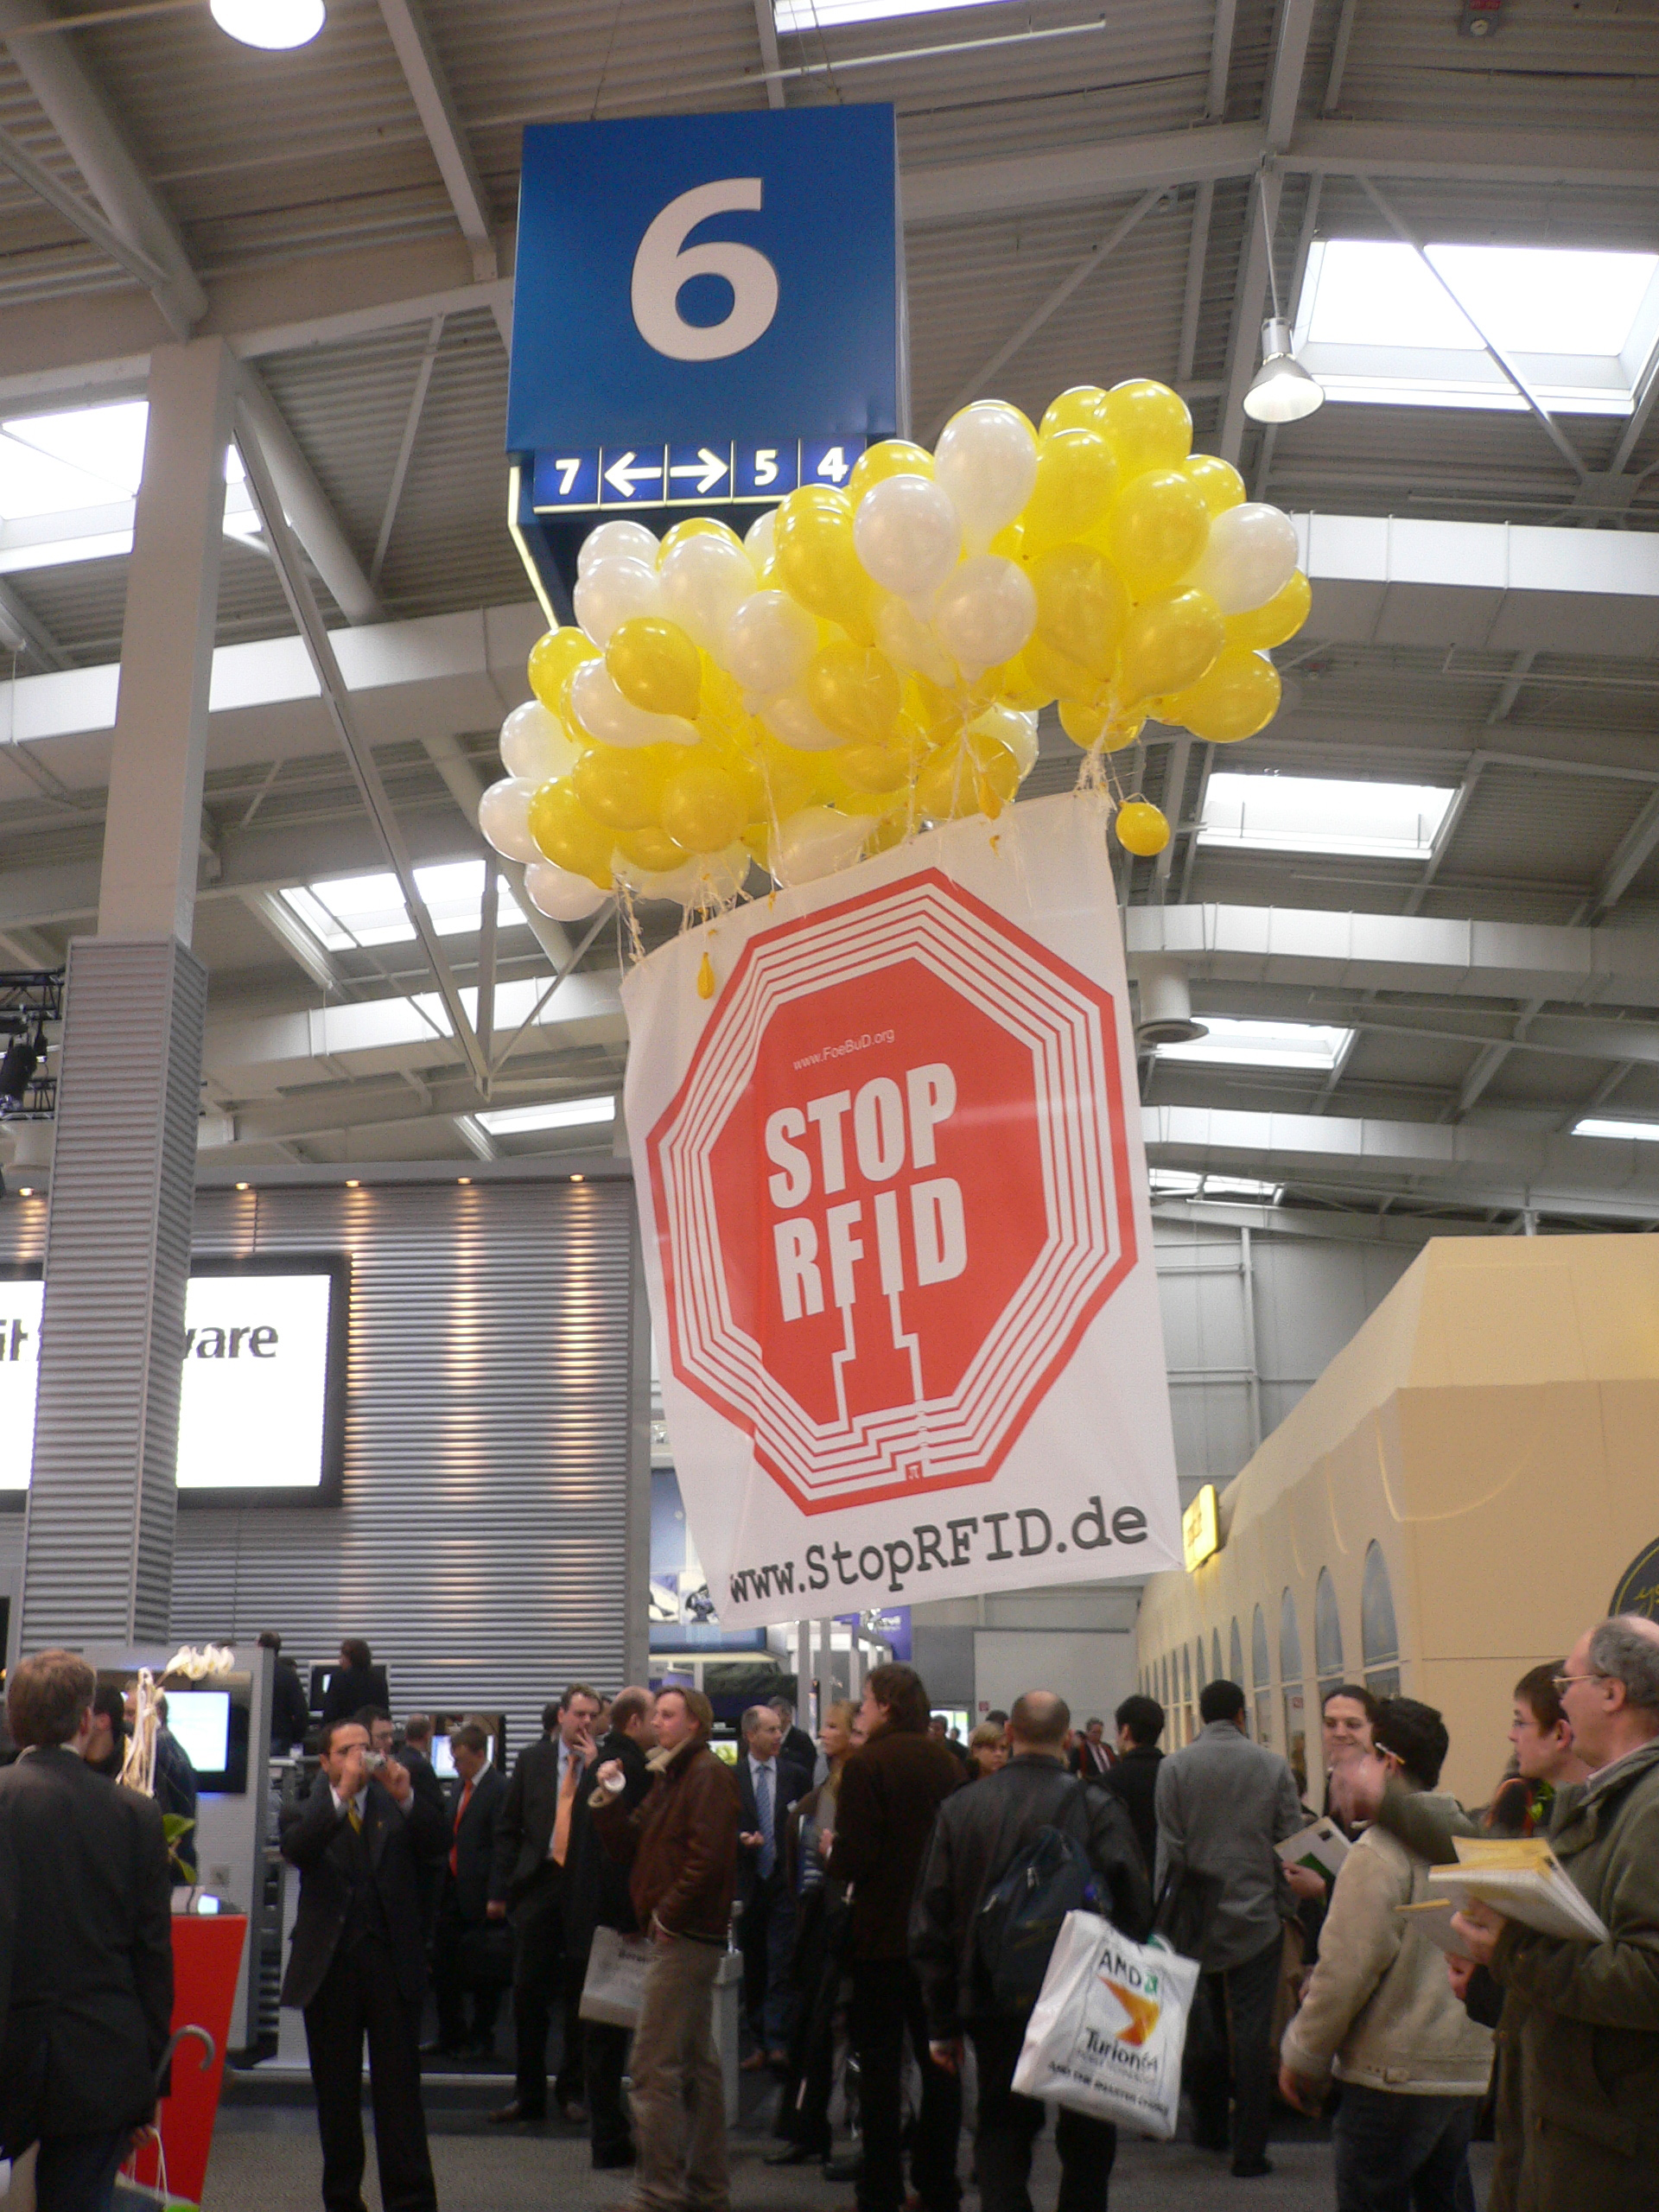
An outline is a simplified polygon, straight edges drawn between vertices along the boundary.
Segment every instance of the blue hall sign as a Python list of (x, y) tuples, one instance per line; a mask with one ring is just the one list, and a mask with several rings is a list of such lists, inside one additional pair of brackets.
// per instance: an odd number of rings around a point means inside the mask
[(890, 106), (864, 105), (536, 126), (524, 132), (506, 442), (514, 469), (512, 521), (544, 587), (563, 609), (581, 535), (602, 514), (689, 507), (715, 513), (773, 504), (801, 483), (842, 484), (866, 444), (901, 429), (906, 383), (894, 122)]

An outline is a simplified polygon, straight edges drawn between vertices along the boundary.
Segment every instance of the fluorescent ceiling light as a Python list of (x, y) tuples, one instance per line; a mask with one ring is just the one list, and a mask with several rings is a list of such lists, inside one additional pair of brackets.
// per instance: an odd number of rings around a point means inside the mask
[(1310, 253), (1294, 336), (1296, 353), (1332, 399), (1522, 410), (1528, 404), (1484, 350), (1481, 333), (1507, 355), (1543, 403), (1567, 411), (1627, 415), (1659, 340), (1659, 254), (1430, 244), (1425, 260), (1402, 243), (1338, 239), (1316, 243)]
[(474, 1117), (492, 1135), (519, 1134), (613, 1122), (616, 1101), (613, 1094), (602, 1096), (559, 1100), (541, 1104), (479, 1111)]
[(322, 29), (326, 17), (322, 0), (211, 0), (210, 12), (219, 26), (238, 42), (267, 50), (285, 50), (309, 42)]
[(1587, 1116), (1580, 1120), (1573, 1127), (1572, 1134), (1577, 1136), (1618, 1140), (1659, 1142), (1659, 1123)]
[[(339, 951), (412, 941), (416, 933), (404, 906), (397, 877), (388, 871), (284, 888), (280, 896), (326, 950)], [(414, 880), (440, 936), (472, 933), (480, 928), (485, 863), (480, 859), (416, 868)], [(498, 926), (509, 928), (524, 919), (505, 882), (499, 878)]]
[(135, 497), (142, 477), (148, 409), (145, 402), (132, 402), (54, 414), (19, 417), (0, 423), (0, 521), (11, 521), (103, 505)]
[(1191, 1042), (1158, 1046), (1157, 1059), (1221, 1065), (1282, 1069), (1311, 1075), (1327, 1075), (1336, 1067), (1353, 1033), (1348, 1028), (1291, 1022), (1229, 1019), (1202, 1013), (1209, 1033)]
[(1318, 853), (1421, 861), (1427, 857), (1455, 791), (1450, 787), (1220, 771), (1211, 775), (1207, 786), (1198, 841), (1202, 845), (1226, 849)]
[(1173, 1196), (1200, 1199), (1242, 1199), (1275, 1205), (1282, 1195), (1283, 1185), (1255, 1179), (1224, 1176), (1166, 1168), (1155, 1168), (1150, 1171), (1150, 1187), (1154, 1196)]
[(805, 33), (863, 22), (883, 21), (986, 4), (989, 0), (774, 0), (775, 27), (779, 34)]

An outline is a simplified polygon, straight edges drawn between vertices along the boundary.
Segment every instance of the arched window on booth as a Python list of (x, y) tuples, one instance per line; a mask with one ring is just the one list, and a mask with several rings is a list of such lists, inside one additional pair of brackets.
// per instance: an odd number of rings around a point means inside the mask
[(1182, 1745), (1192, 1742), (1194, 1733), (1194, 1704), (1190, 1649), (1183, 1643), (1180, 1654), (1182, 1702)]
[(1218, 1626), (1211, 1630), (1211, 1679), (1220, 1680), (1224, 1678)]
[(1201, 1695), (1205, 1685), (1210, 1678), (1206, 1668), (1204, 1639), (1201, 1633), (1195, 1640), (1194, 1649), (1195, 1659), (1195, 1694)]
[(1374, 1540), (1368, 1547), (1363, 1563), (1361, 1600), (1362, 1656), (1366, 1686), (1377, 1699), (1398, 1695), (1401, 1687), (1399, 1640), (1388, 1567), (1380, 1545)]
[(1244, 1669), (1239, 1620), (1235, 1617), (1231, 1621), (1230, 1640), (1230, 1677), (1242, 1687), (1246, 1686), (1247, 1679)]
[(1287, 1586), (1282, 1595), (1280, 1631), (1280, 1662), (1285, 1733), (1285, 1754), (1304, 1796), (1307, 1789), (1306, 1727), (1301, 1649), (1294, 1596)]
[(1252, 1675), (1255, 1741), (1263, 1745), (1272, 1745), (1271, 1669), (1268, 1637), (1263, 1610), (1259, 1603), (1254, 1609), (1252, 1629)]
[(1343, 1681), (1344, 1675), (1343, 1640), (1335, 1587), (1328, 1569), (1321, 1569), (1315, 1591), (1315, 1669), (1321, 1707), (1325, 1698)]

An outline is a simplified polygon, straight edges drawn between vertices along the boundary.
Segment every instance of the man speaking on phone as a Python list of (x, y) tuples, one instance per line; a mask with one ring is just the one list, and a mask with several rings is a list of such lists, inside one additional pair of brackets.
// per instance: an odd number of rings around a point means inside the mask
[(360, 2212), (365, 2154), (361, 2118), (361, 2053), (366, 2035), (382, 2203), (387, 2212), (435, 2212), (435, 2195), (422, 2103), (418, 2046), (426, 1973), (420, 1897), (422, 1866), (443, 1858), (448, 1841), (444, 1820), (414, 1790), (409, 1771), (394, 1759), (370, 1752), (368, 1730), (357, 1721), (335, 1721), (321, 1731), (321, 1768), (308, 1799), (282, 1811), (282, 1852), (301, 1874), (300, 1899), (282, 1999), (303, 2010), (323, 2154), (322, 2196), (326, 2212)]

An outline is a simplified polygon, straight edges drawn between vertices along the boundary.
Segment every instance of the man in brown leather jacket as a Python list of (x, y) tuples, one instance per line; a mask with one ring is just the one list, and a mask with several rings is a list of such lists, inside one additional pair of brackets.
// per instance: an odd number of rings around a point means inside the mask
[(638, 2150), (635, 2203), (640, 2212), (726, 2212), (729, 2203), (723, 2082), (711, 2026), (715, 1980), (728, 1938), (735, 1885), (739, 1824), (738, 1789), (734, 1774), (707, 1748), (713, 1709), (702, 1692), (676, 1688), (659, 1692), (652, 1713), (658, 1749), (652, 1756), (653, 1783), (633, 1809), (624, 1809), (621, 1762), (609, 1760), (600, 1767), (593, 1802), (593, 1824), (607, 1852), (632, 1867), (630, 1893), (640, 1928), (656, 1946), (645, 1980), (631, 2061), (632, 2111)]

